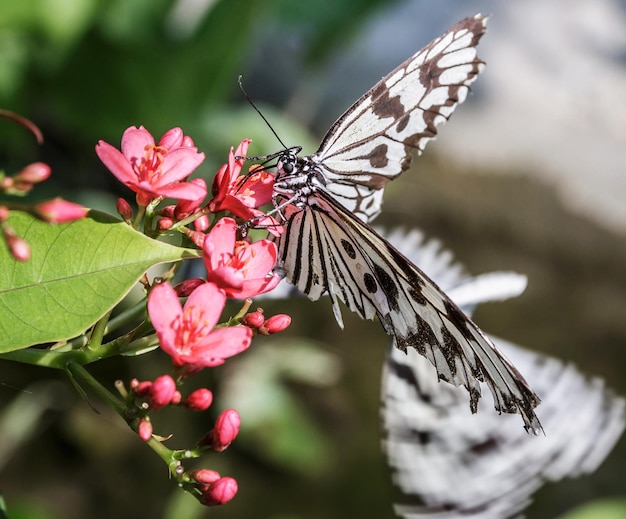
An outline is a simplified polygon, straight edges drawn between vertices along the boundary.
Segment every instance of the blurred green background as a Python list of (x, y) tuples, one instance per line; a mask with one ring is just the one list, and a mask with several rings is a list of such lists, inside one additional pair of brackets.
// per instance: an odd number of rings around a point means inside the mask
[[(0, 166), (10, 173), (37, 159), (51, 164), (54, 177), (35, 191), (41, 199), (56, 195), (113, 212), (117, 196), (131, 197), (99, 163), (93, 150), (99, 138), (117, 145), (126, 126), (143, 125), (157, 136), (179, 125), (208, 156), (198, 174), (210, 180), (231, 147), (247, 136), (255, 139), (251, 154), (274, 152), (280, 145), (240, 94), (235, 79), (243, 73), (245, 87), (288, 146), (298, 144), (313, 152), (330, 123), (359, 95), (403, 59), (464, 16), (494, 8), (494, 2), (420, 1), (424, 14), (401, 32), (383, 31), (390, 12), (411, 2), (372, 0), (324, 0), (309, 3), (284, 0), (3, 0), (0, 4), (0, 107), (26, 115), (42, 129), (46, 142), (39, 147), (25, 130), (0, 119)], [(388, 340), (377, 323), (364, 322), (344, 313), (346, 332), (339, 331), (326, 301), (263, 302), (266, 313), (290, 312), (294, 325), (278, 339), (258, 338), (253, 350), (193, 382), (223, 389), (217, 408), (237, 406), (248, 428), (229, 450), (206, 461), (214, 469), (239, 479), (240, 495), (226, 507), (205, 510), (174, 487), (163, 464), (97, 401), (98, 415), (82, 401), (62, 374), (9, 363), (0, 364), (0, 489), (16, 519), (252, 517), (279, 519), (365, 517), (392, 518), (390, 478), (380, 448), (379, 400), (380, 374)], [(587, 373), (603, 377), (619, 393), (626, 394), (624, 371), (626, 336), (626, 243), (621, 232), (572, 211), (550, 186), (524, 173), (537, 168), (534, 161), (510, 163), (507, 175), (493, 175), (489, 166), (469, 163), (437, 142), (417, 161), (417, 169), (388, 186), (381, 224), (415, 226), (442, 240), (473, 273), (510, 269), (529, 275), (529, 290), (517, 300), (481, 308), (475, 318), (487, 332), (580, 365)], [(548, 519), (600, 498), (624, 498), (626, 473), (626, 444), (623, 439), (596, 475), (541, 489), (528, 516)], [(168, 360), (156, 353), (139, 358), (106, 360), (91, 369), (103, 380), (152, 378), (168, 369)], [(175, 433), (171, 446), (189, 446), (212, 426), (209, 418), (181, 412), (158, 415), (155, 430), (162, 434)], [(384, 65), (355, 44), (382, 30), (385, 36), (371, 45), (392, 48), (403, 38), (413, 42)], [(489, 104), (493, 92), (481, 89), (479, 79), (475, 94), (462, 109), (480, 119), (479, 107)], [(583, 517), (609, 517), (606, 508)], [(338, 68), (352, 79), (335, 82)], [(499, 45), (486, 36), (484, 46)]]

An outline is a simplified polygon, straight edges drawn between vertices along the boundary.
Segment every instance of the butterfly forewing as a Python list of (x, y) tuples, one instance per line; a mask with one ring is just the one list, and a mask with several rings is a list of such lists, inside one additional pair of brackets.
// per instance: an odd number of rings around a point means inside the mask
[(361, 317), (371, 319), (376, 315), (399, 349), (413, 348), (434, 365), (441, 380), (466, 387), (470, 394), (470, 407), (475, 413), (480, 395), (479, 381), (485, 381), (493, 394), (496, 409), (501, 412), (521, 414), (528, 429), (539, 432), (540, 424), (533, 411), (539, 400), (516, 370), (483, 333), (430, 279), (370, 227), (354, 217), (331, 198), (320, 191), (308, 208), (298, 212), (289, 219), (285, 233), (280, 238), (279, 247), (288, 277), (294, 285), (314, 300), (327, 291), (330, 295), (335, 315), (341, 323), (338, 299)]
[(438, 125), (442, 124), (465, 98), (470, 86), (485, 65), (477, 58), (476, 46), (486, 27), (486, 18), (479, 16), (463, 20), (441, 37), (433, 41), (390, 73), (346, 111), (333, 126), (324, 139), (317, 153), (310, 158), (319, 165), (328, 181), (327, 190), (347, 208), (367, 222), (379, 212), (382, 200), (381, 191), (386, 182), (396, 177), (408, 168), (412, 151), (421, 152), (428, 141), (436, 135)]

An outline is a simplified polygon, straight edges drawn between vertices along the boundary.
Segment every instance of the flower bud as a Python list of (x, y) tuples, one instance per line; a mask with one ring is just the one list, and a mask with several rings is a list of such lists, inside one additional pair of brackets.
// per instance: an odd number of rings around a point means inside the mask
[(10, 214), (8, 207), (0, 205), (0, 223), (6, 221), (8, 218)]
[(178, 297), (187, 297), (198, 287), (206, 283), (207, 282), (200, 278), (192, 278), (184, 281), (175, 286), (174, 289)]
[(203, 411), (209, 408), (213, 400), (213, 394), (209, 389), (201, 388), (194, 391), (185, 399), (184, 404), (187, 408), (198, 411)]
[(228, 477), (224, 477), (209, 485), (208, 487), (202, 495), (201, 502), (208, 506), (222, 505), (233, 499), (238, 490), (238, 485), (235, 479)]
[(199, 232), (204, 232), (208, 230), (210, 226), (210, 221), (208, 215), (202, 215), (202, 216), (198, 218), (193, 222), (194, 226), (194, 229)]
[(220, 414), (217, 419), (212, 434), (212, 447), (215, 451), (220, 452), (226, 449), (234, 440), (238, 434), (240, 427), (240, 417), (236, 410), (232, 409), (227, 409)]
[(41, 219), (50, 223), (65, 223), (80, 219), (85, 217), (88, 211), (88, 209), (78, 204), (66, 201), (60, 198), (56, 198), (36, 205), (34, 208), (34, 214)]
[(263, 314), (263, 310), (260, 308), (253, 312), (249, 313), (245, 315), (242, 319), (243, 324), (251, 328), (258, 328), (264, 324), (265, 318)]
[(28, 261), (30, 259), (31, 255), (30, 247), (26, 241), (20, 237), (12, 234), (5, 235), (5, 240), (11, 254), (16, 260), (24, 262)]
[(219, 473), (213, 470), (205, 469), (199, 469), (190, 473), (191, 478), (197, 482), (204, 485), (209, 485), (218, 481), (221, 477)]
[(161, 217), (158, 221), (157, 225), (159, 230), (164, 231), (168, 230), (172, 227), (174, 222), (171, 218), (165, 217)]
[(282, 331), (286, 329), (291, 323), (291, 316), (284, 314), (278, 314), (268, 318), (260, 329), (260, 333), (267, 335), (274, 334)]
[(202, 232), (188, 230), (186, 233), (188, 237), (197, 247), (202, 248), (206, 237), (206, 234)]
[(177, 219), (181, 219), (193, 213), (197, 209), (198, 209), (206, 196), (207, 189), (207, 185), (205, 180), (201, 178), (195, 178), (190, 181), (191, 184), (194, 184), (202, 189), (204, 194), (200, 197), (194, 200), (189, 200), (179, 199), (176, 207), (175, 214)]
[(136, 378), (131, 380), (130, 385), (131, 390), (135, 393), (136, 396), (141, 397), (148, 396), (151, 392), (153, 383), (150, 381), (138, 381)]
[(40, 162), (36, 162), (27, 166), (14, 177), (14, 181), (18, 183), (36, 184), (44, 181), (50, 176), (51, 170), (47, 164)]
[(162, 375), (153, 381), (149, 402), (152, 409), (158, 409), (169, 405), (174, 397), (176, 392), (176, 383), (170, 375)]
[(145, 442), (149, 441), (151, 439), (153, 430), (151, 422), (148, 418), (141, 418), (138, 425), (138, 434), (141, 439)]
[(132, 219), (133, 213), (132, 209), (130, 205), (126, 200), (122, 198), (117, 198), (116, 208), (118, 213), (124, 221), (129, 221)]

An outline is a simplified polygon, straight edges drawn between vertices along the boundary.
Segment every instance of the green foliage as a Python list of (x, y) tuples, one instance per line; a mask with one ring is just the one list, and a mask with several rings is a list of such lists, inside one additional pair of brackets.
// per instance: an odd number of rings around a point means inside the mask
[(621, 498), (598, 500), (580, 507), (560, 517), (559, 519), (622, 519), (626, 517), (626, 499)]
[(13, 259), (5, 247), (0, 252), (0, 307), (3, 318), (0, 322), (0, 352), (5, 353), (37, 344), (69, 339), (81, 333), (116, 305), (129, 291), (145, 271), (153, 265), (195, 256), (194, 252), (150, 239), (132, 229), (125, 223), (93, 210), (88, 218), (57, 226), (44, 223), (25, 213), (13, 212), (9, 221), (19, 235), (31, 245), (31, 261), (20, 263)]

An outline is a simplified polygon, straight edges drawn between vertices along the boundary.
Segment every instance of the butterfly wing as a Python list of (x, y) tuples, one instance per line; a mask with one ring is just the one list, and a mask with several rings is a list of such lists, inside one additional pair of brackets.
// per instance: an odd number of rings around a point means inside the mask
[(476, 46), (485, 31), (487, 18), (479, 15), (461, 21), (442, 36), (434, 40), (391, 72), (348, 109), (336, 122), (323, 140), (317, 153), (309, 158), (318, 165), (326, 178), (327, 189), (342, 205), (365, 221), (369, 221), (379, 213), (382, 200), (382, 190), (387, 182), (396, 177), (408, 168), (412, 152), (416, 149), (420, 153), (437, 132), (437, 126), (445, 122), (458, 104), (465, 100), (470, 86), (485, 64), (477, 58)]
[(337, 321), (342, 324), (338, 300), (361, 317), (371, 319), (376, 315), (399, 349), (413, 348), (435, 366), (439, 378), (458, 386), (462, 385), (469, 391), (471, 411), (476, 412), (481, 392), (479, 381), (486, 382), (494, 398), (495, 408), (500, 412), (521, 414), (526, 426), (536, 432), (542, 429), (533, 410), (540, 400), (528, 386), (521, 375), (474, 323), (424, 274), (370, 227), (353, 216), (331, 197), (321, 191), (309, 198), (309, 205), (303, 209), (293, 208), (287, 219), (286, 228), (279, 242), (280, 257), (289, 280), (312, 300), (316, 300), (324, 293), (329, 293)]
[(624, 400), (616, 397), (599, 379), (588, 379), (571, 365), (518, 347), (498, 339), (496, 343), (527, 376), (533, 387), (542, 394), (542, 420), (546, 435), (530, 436), (524, 433), (513, 418), (486, 411), (473, 415), (468, 412), (464, 396), (458, 388), (435, 382), (432, 366), (413, 352), (406, 355), (391, 347), (383, 379), (383, 416), (386, 439), (384, 443), (394, 482), (401, 494), (394, 508), (397, 514), (408, 519), (504, 519), (515, 516), (530, 503), (532, 496), (544, 482), (579, 476), (593, 472), (617, 442), (624, 428)]

